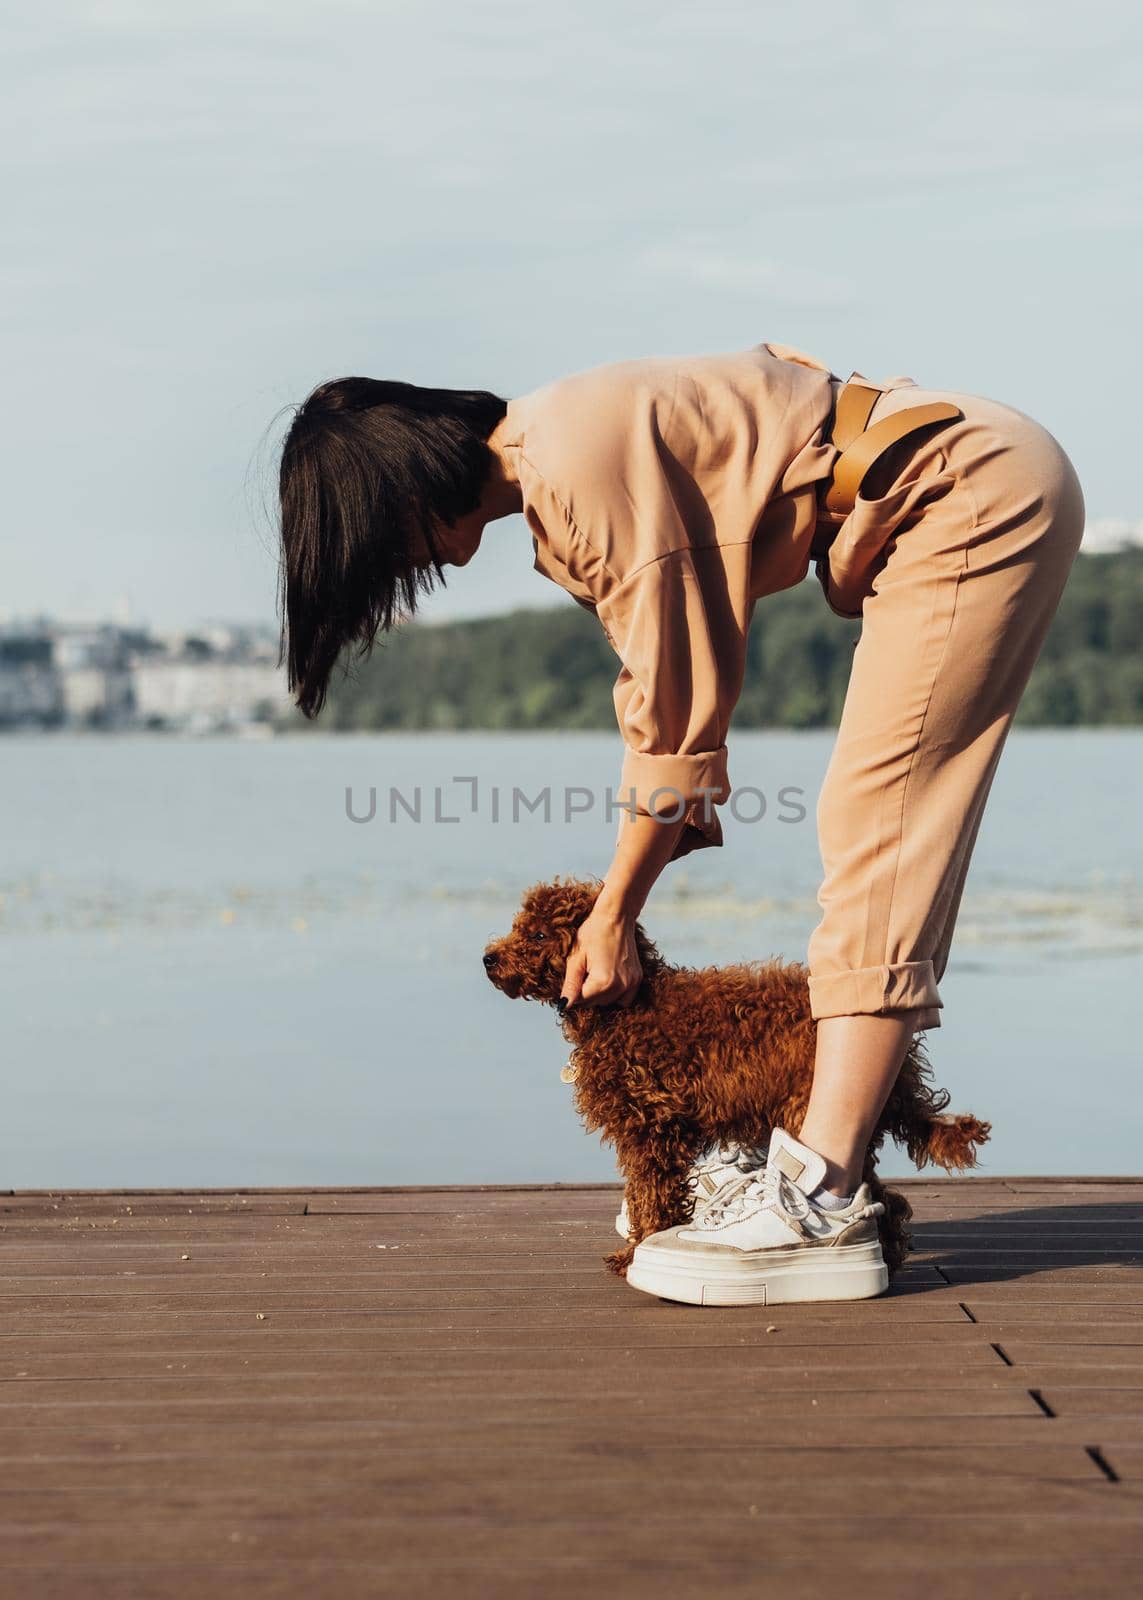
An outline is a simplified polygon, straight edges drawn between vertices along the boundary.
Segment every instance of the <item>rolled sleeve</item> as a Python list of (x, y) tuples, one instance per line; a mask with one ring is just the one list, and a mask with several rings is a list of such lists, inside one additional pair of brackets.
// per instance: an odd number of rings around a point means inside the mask
[(620, 780), (625, 791), (634, 793), (641, 811), (651, 812), (674, 811), (680, 802), (702, 801), (710, 795), (712, 804), (721, 804), (728, 798), (727, 747), (723, 745), (714, 751), (695, 754), (651, 754), (626, 748)]
[(626, 748), (620, 778), (621, 801), (641, 813), (661, 816), (668, 820), (686, 819), (676, 857), (697, 848), (719, 846), (723, 843), (721, 824), (714, 808), (728, 799), (730, 791), (727, 769), (727, 750), (724, 744), (716, 751), (693, 754), (651, 754)]

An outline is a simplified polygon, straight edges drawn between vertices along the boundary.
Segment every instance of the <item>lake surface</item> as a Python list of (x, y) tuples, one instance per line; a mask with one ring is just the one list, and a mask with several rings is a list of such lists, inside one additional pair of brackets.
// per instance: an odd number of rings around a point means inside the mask
[[(483, 943), (507, 927), (522, 889), (540, 878), (605, 871), (616, 824), (604, 815), (605, 788), (618, 781), (620, 747), (614, 735), (452, 735), (302, 736), (260, 742), (58, 735), (6, 737), (0, 744), (0, 948), (4, 977), (0, 1049), (7, 1080), (0, 1174), (3, 1187), (359, 1184), (610, 1179), (611, 1154), (581, 1131), (559, 1072), (567, 1053), (549, 1009), (507, 1001), (482, 975)], [(954, 1102), (994, 1121), (986, 1171), (1017, 1173), (1139, 1172), (1143, 1141), (1143, 842), (1139, 824), (1143, 733), (1019, 731), (1011, 737), (981, 834), (943, 991), (943, 1026), (927, 1036), (937, 1075)], [(737, 733), (731, 747), (731, 780), (744, 793), (738, 821), (724, 809), (726, 848), (697, 853), (667, 869), (642, 919), (671, 959), (694, 963), (804, 955), (820, 875), (812, 811), (832, 743), (829, 733)], [(550, 790), (551, 816), (511, 805), (514, 786), (531, 799)], [(908, 1159), (890, 1150), (882, 1170), (903, 1175)]]

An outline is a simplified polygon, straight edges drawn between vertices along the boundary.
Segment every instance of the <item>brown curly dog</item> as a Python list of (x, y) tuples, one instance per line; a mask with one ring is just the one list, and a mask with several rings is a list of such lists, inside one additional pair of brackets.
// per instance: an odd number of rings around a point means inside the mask
[[(639, 925), (635, 935), (644, 978), (631, 1006), (579, 1006), (568, 1010), (560, 1025), (573, 1049), (568, 1072), (574, 1077), (576, 1106), (588, 1128), (614, 1144), (623, 1176), (632, 1234), (630, 1245), (606, 1258), (613, 1271), (623, 1274), (640, 1239), (688, 1219), (693, 1202), (686, 1180), (692, 1161), (713, 1143), (763, 1144), (775, 1125), (797, 1136), (805, 1114), (812, 1076), (815, 1040), (805, 967), (776, 961), (699, 969), (670, 966)], [(882, 1248), (890, 1274), (901, 1265), (909, 1248), (910, 1205), (903, 1195), (882, 1185), (873, 1168), (885, 1133), (902, 1145), (919, 1167), (931, 1161), (948, 1170), (968, 1168), (991, 1130), (973, 1116), (942, 1116), (950, 1096), (928, 1083), (929, 1068), (920, 1043), (913, 1041), (871, 1143), (863, 1174), (887, 1209), (880, 1220)], [(587, 918), (602, 885), (576, 880), (559, 880), (530, 888), (508, 935), (489, 944), (482, 958), (490, 980), (510, 998), (536, 999), (556, 1006), (577, 927)]]

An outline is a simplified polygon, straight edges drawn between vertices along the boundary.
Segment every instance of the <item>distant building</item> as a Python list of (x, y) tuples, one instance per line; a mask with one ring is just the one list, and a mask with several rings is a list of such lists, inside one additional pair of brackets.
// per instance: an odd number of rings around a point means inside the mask
[(285, 680), (278, 666), (278, 640), (261, 627), (213, 623), (191, 631), (157, 635), (149, 641), (150, 649), (134, 651), (132, 666), (136, 721), (140, 724), (198, 731), (224, 730), (277, 723), (292, 711)]
[(11, 624), (0, 628), (0, 726), (42, 725), (47, 726), (58, 724), (64, 717), (63, 685), (54, 660), (53, 641), (45, 627)]
[(141, 659), (134, 665), (133, 682), (136, 720), (144, 725), (183, 728), (193, 731), (218, 730), (278, 721), (292, 708), (283, 677), (276, 665), (267, 662), (187, 657), (173, 658), (160, 656)]
[(63, 726), (98, 729), (165, 728), (195, 732), (225, 731), (271, 726), (296, 716), (278, 662), (278, 640), (267, 628), (213, 623), (198, 630), (159, 634), (112, 623), (78, 625), (38, 621), (0, 624), (0, 727)]
[(62, 682), (66, 721), (83, 726), (122, 726), (130, 721), (133, 713), (133, 691), (126, 634), (112, 623), (89, 627), (57, 627), (54, 631), (54, 657)]

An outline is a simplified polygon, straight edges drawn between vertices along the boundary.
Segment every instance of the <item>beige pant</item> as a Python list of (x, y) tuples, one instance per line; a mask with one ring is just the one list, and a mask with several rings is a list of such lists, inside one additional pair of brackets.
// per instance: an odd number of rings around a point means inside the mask
[[(880, 483), (867, 481), (831, 552), (831, 595), (847, 613), (860, 605), (863, 622), (836, 744), (816, 812), (825, 877), (818, 898), (823, 915), (808, 944), (812, 1016), (915, 1011), (917, 1028), (939, 1027), (939, 982), (944, 970), (971, 855), (1002, 747), (1080, 543), (1085, 507), (1075, 470), (1055, 439), (1028, 416), (980, 397), (909, 388), (890, 390), (878, 400), (871, 421), (907, 405), (951, 398), (966, 416), (918, 443), (898, 445)], [(872, 573), (863, 595), (844, 586), (854, 573)]]

